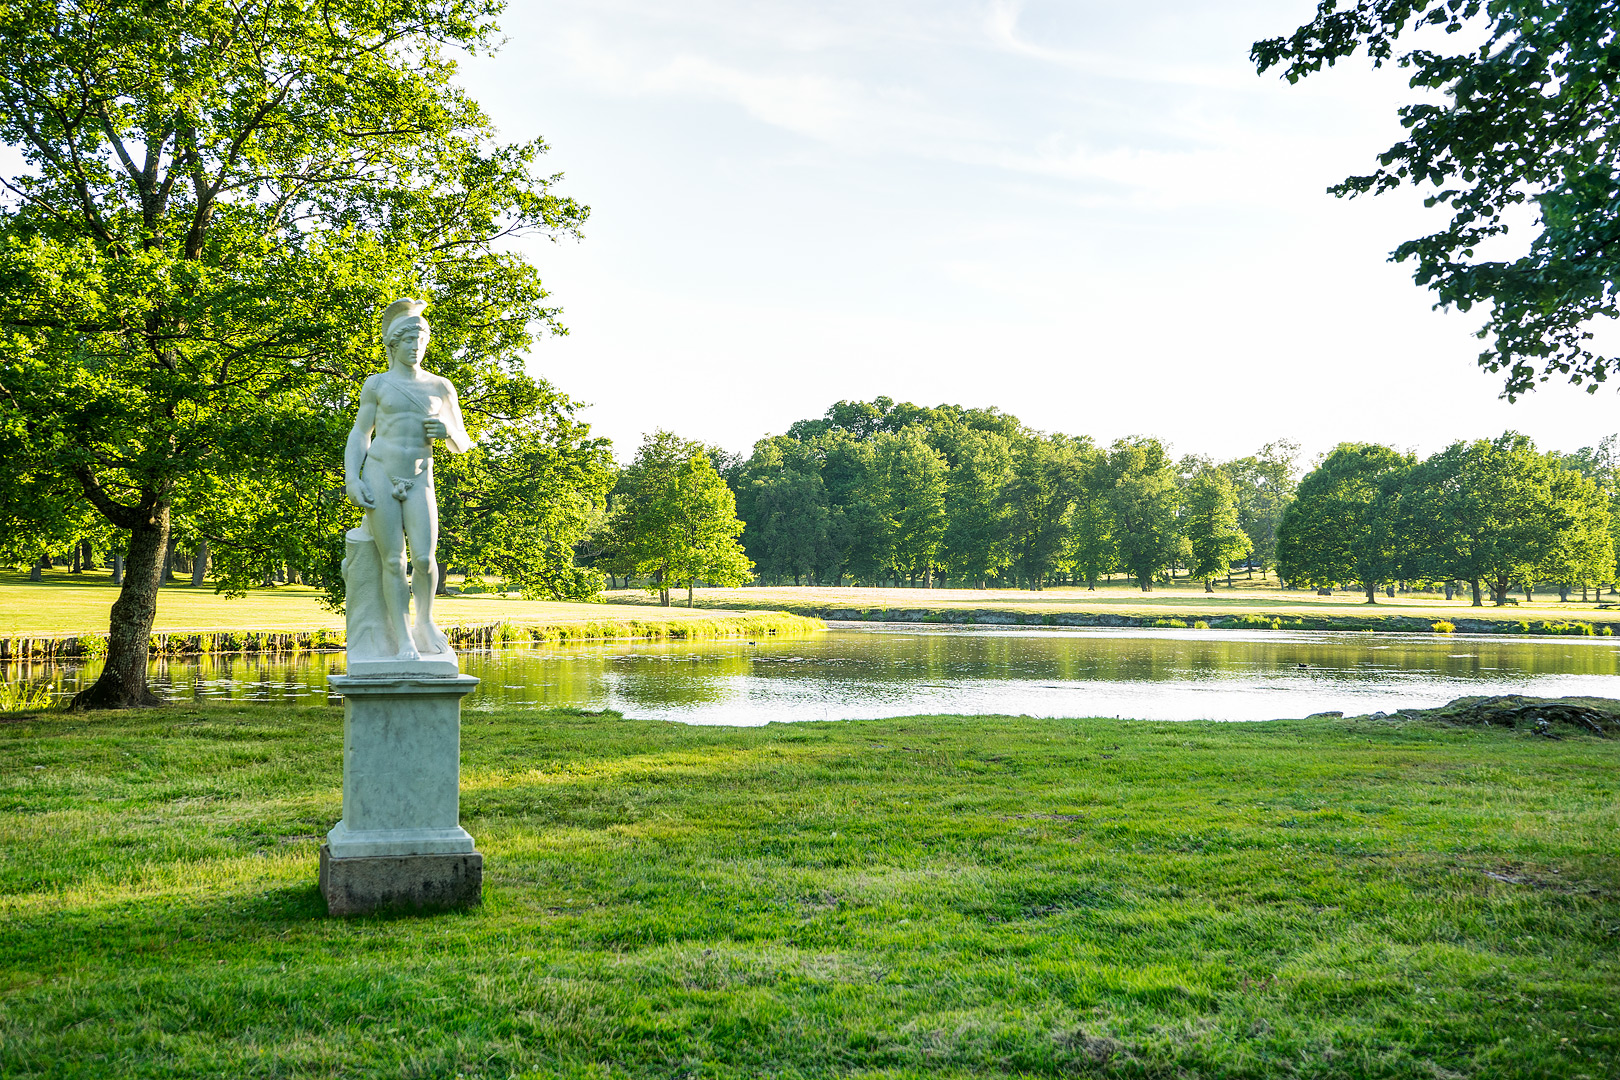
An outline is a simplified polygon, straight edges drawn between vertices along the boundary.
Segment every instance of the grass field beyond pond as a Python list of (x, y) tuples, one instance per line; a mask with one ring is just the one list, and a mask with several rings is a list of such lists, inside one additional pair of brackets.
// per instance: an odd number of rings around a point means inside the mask
[[(321, 606), (319, 589), (298, 584), (254, 589), (244, 596), (230, 599), (215, 593), (211, 584), (194, 588), (187, 583), (160, 588), (154, 633), (203, 632), (292, 632), (343, 628), (343, 615)], [(717, 621), (737, 612), (662, 607), (652, 611), (594, 603), (530, 601), (488, 593), (435, 598), (434, 619), (441, 626), (507, 623), (517, 626), (561, 629), (590, 627), (610, 637), (615, 624), (643, 624), (635, 629), (673, 630), (678, 634), (683, 623), (715, 630)], [(119, 594), (106, 572), (79, 574), (54, 569), (40, 582), (29, 582), (25, 573), (0, 570), (0, 636), (51, 636), (107, 633), (111, 606)]]
[(1010, 1076), (1611, 1078), (1620, 1060), (1620, 878), (1617, 744), (1576, 735), (1555, 741), (1506, 730), (1323, 720), (1230, 724), (935, 718), (726, 729), (533, 711), (468, 712), (463, 737), (463, 819), (486, 856), (486, 903), (477, 911), (430, 916), (329, 920), (315, 886), (318, 839), (340, 814), (341, 711), (247, 706), (32, 718), (0, 726), (0, 1072), (10, 1077), (965, 1077)]
[[(1541, 592), (1530, 602), (1517, 595), (1509, 605), (1473, 607), (1465, 594), (1449, 602), (1436, 593), (1379, 595), (1377, 604), (1368, 605), (1360, 593), (1340, 591), (1326, 597), (1307, 590), (1284, 590), (1238, 577), (1234, 588), (1222, 586), (1207, 594), (1200, 583), (1182, 583), (1145, 593), (1124, 580), (1099, 585), (1097, 590), (1064, 587), (1043, 590), (883, 588), (815, 586), (789, 587), (699, 588), (693, 600), (698, 607), (781, 610), (824, 618), (940, 622), (994, 622), (999, 618), (1036, 624), (1076, 616), (1143, 620), (1180, 619), (1187, 623), (1252, 617), (1279, 618), (1286, 626), (1303, 621), (1308, 628), (1368, 628), (1384, 622), (1389, 630), (1428, 630), (1434, 621), (1477, 620), (1495, 625), (1542, 621), (1620, 625), (1620, 609), (1612, 599), (1560, 602), (1555, 594)], [(604, 592), (607, 603), (626, 607), (654, 602), (644, 590), (623, 589)]]

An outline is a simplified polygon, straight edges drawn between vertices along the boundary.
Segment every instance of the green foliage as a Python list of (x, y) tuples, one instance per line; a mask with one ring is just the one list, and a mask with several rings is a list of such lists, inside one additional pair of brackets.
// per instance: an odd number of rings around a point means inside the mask
[(1444, 620), (1432, 622), (1431, 625), (1433, 632), (1441, 634), (1451, 634), (1455, 632), (1455, 626), (1452, 622)]
[(609, 525), (611, 554), (607, 565), (626, 575), (651, 575), (650, 591), (656, 591), (667, 606), (672, 583), (685, 583), (689, 593), (698, 578), (712, 585), (738, 585), (750, 579), (752, 566), (737, 541), (745, 526), (736, 516), (735, 500), (703, 445), (683, 440), (665, 430), (646, 436), (634, 461), (624, 470), (615, 489), (615, 513)]
[(21, 676), (10, 679), (0, 680), (0, 714), (15, 714), (41, 711), (52, 707), (55, 703), (49, 684), (33, 684)]
[(1220, 467), (1231, 479), (1237, 504), (1239, 525), (1251, 543), (1249, 548), (1264, 572), (1276, 563), (1277, 530), (1287, 505), (1292, 501), (1299, 480), (1295, 465), (1300, 447), (1288, 440), (1275, 440), (1264, 445), (1257, 454), (1227, 462)]
[(1303, 586), (1330, 587), (1350, 581), (1360, 582), (1369, 602), (1373, 602), (1378, 588), (1394, 577), (1398, 569), (1397, 529), (1392, 525), (1390, 500), (1383, 490), (1412, 466), (1411, 458), (1388, 447), (1372, 444), (1342, 443), (1300, 482), (1295, 499), (1285, 510), (1278, 529), (1277, 558), (1279, 572), (1287, 581)]
[(921, 428), (909, 427), (897, 433), (880, 431), (874, 441), (870, 483), (871, 500), (882, 526), (886, 549), (886, 562), (897, 575), (915, 580), (928, 574), (936, 563), (946, 526), (945, 503), (947, 467), (943, 456), (929, 445)]
[(946, 527), (941, 543), (941, 562), (949, 577), (957, 581), (983, 584), (999, 576), (1009, 565), (1008, 537), (1011, 508), (1003, 493), (1014, 479), (1015, 459), (1012, 437), (995, 431), (983, 431), (953, 423), (935, 431), (934, 440), (949, 465), (945, 496)]
[(791, 576), (796, 584), (806, 576), (813, 582), (839, 561), (834, 549), (833, 518), (818, 456), (809, 445), (784, 437), (773, 437), (756, 442), (752, 456), (740, 467), (735, 484), (738, 515), (746, 522), (741, 543), (761, 575), (772, 577)]
[(1002, 497), (1008, 508), (1008, 551), (1011, 565), (1023, 582), (1038, 590), (1064, 556), (1073, 524), (1072, 512), (1081, 499), (1089, 461), (1095, 452), (1088, 439), (1073, 439), (1066, 436), (1031, 433), (1017, 440), (1012, 473)]
[(1178, 552), (1181, 537), (1178, 528), (1179, 493), (1174, 468), (1164, 445), (1154, 438), (1138, 437), (1116, 441), (1109, 449), (1107, 459), (1109, 517), (1112, 523), (1114, 544), (1122, 567), (1130, 572), (1144, 591), (1150, 590), (1153, 578), (1170, 565)]
[(1595, 630), (1592, 624), (1580, 621), (1561, 621), (1539, 620), (1529, 625), (1526, 632), (1542, 635), (1569, 636), (1594, 636)]
[[(1288, 36), (1256, 42), (1250, 55), (1261, 72), (1277, 66), (1291, 83), (1364, 48), (1374, 67), (1393, 60), (1409, 71), (1412, 88), (1444, 94), (1445, 102), (1426, 100), (1400, 108), (1404, 138), (1379, 155), (1378, 171), (1349, 178), (1329, 191), (1340, 196), (1387, 192), (1409, 185), (1431, 189), (1425, 204), (1451, 210), (1445, 227), (1397, 246), (1393, 261), (1415, 261), (1414, 280), (1435, 292), (1437, 306), (1490, 307), (1479, 336), (1494, 339), (1478, 360), (1488, 371), (1505, 372), (1509, 400), (1556, 374), (1595, 389), (1615, 362), (1589, 348), (1592, 320), (1620, 315), (1614, 283), (1620, 278), (1612, 237), (1620, 217), (1619, 82), (1613, 77), (1620, 55), (1615, 29), (1620, 13), (1616, 0), (1352, 0), (1321, 0), (1315, 19)], [(1537, 210), (1534, 236), (1515, 258), (1491, 258), (1512, 217), (1530, 206)], [(1449, 51), (1410, 39), (1421, 26), (1442, 29), (1468, 45)]]
[[(1592, 539), (1606, 539), (1606, 521), (1591, 522), (1591, 512), (1604, 513), (1600, 501), (1594, 506), (1595, 490), (1574, 478), (1558, 487), (1570, 505), (1561, 505), (1555, 497), (1553, 464), (1523, 435), (1509, 431), (1496, 439), (1458, 442), (1409, 470), (1400, 483), (1393, 527), (1409, 549), (1403, 561), (1409, 576), (1488, 583), (1500, 603), (1514, 580), (1533, 579), (1537, 570), (1560, 560), (1560, 539), (1571, 526), (1585, 530)], [(1569, 540), (1564, 546), (1566, 553), (1590, 545), (1590, 540)], [(1575, 564), (1578, 556), (1565, 555), (1565, 564)]]
[(601, 573), (576, 564), (576, 550), (605, 517), (606, 496), (614, 481), (610, 449), (605, 439), (590, 438), (588, 426), (574, 419), (576, 405), (543, 383), (539, 386), (541, 399), (526, 417), (491, 425), (467, 454), (442, 456), (435, 464), (435, 483), (440, 506), (440, 566), (459, 566), (474, 585), (484, 573), (492, 573), (530, 599), (570, 600), (591, 598), (601, 590)]
[(1226, 574), (1234, 560), (1248, 553), (1251, 546), (1249, 538), (1240, 526), (1238, 508), (1233, 483), (1225, 471), (1206, 465), (1193, 476), (1186, 491), (1182, 527), (1190, 544), (1192, 556), (1191, 572), (1195, 578), (1208, 579)]
[(353, 397), (381, 356), (375, 320), (384, 303), (409, 292), (428, 299), (435, 332), (428, 363), (457, 385), (470, 429), (531, 415), (541, 390), (521, 370), (533, 327), (556, 327), (539, 275), (508, 243), (514, 235), (574, 235), (587, 213), (535, 170), (545, 144), (498, 145), (487, 117), (453, 82), (457, 54), (483, 51), (498, 37), (487, 0), (301, 5), (269, 0), (111, 6), (89, 0), (24, 0), (0, 8), (0, 140), (21, 152), (0, 209), (0, 454), (0, 507), (12, 515), (26, 497), (49, 502), (30, 522), (0, 521), (0, 532), (90, 509), (128, 536), (129, 564), (108, 667), (139, 683), (140, 647), (153, 621), (157, 572), (172, 519), (211, 541), (222, 588), (255, 586), (271, 566), (293, 563), (336, 583), (344, 528), (356, 520), (336, 480)]

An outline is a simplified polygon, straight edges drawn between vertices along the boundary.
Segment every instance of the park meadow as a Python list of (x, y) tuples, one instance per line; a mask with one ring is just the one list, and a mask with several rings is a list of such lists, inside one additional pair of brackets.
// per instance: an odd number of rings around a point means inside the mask
[(633, 721), (614, 714), (493, 709), (464, 717), (461, 818), (488, 856), (483, 905), (440, 915), (329, 919), (314, 879), (318, 840), (339, 813), (340, 709), (178, 704), (138, 713), (22, 716), (0, 726), (0, 940), (4, 940), (0, 1072), (8, 1076), (921, 1077), (1039, 1076), (1614, 1077), (1620, 1050), (1616, 997), (1620, 902), (1616, 743), (1565, 727), (1552, 733), (1436, 722), (1317, 719), (1244, 724), (938, 717), (718, 729)]

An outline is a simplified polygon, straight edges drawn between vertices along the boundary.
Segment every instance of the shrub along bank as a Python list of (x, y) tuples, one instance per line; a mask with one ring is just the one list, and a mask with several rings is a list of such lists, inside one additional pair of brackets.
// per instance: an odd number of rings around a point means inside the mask
[(1610, 1077), (1619, 1054), (1620, 923), (1620, 741), (1534, 722), (1316, 719), (1243, 724), (946, 717), (716, 729), (538, 709), (468, 710), (463, 737), (463, 820), (487, 855), (485, 905), (471, 913), (328, 920), (315, 886), (317, 843), (340, 813), (340, 710), (240, 705), (121, 714), (43, 715), (0, 726), (0, 1076), (193, 1076), (940, 1077), (1031, 1076)]
[[(697, 640), (765, 636), (802, 636), (826, 629), (822, 619), (780, 612), (721, 613), (709, 618), (629, 618), (526, 624), (503, 621), (482, 625), (441, 627), (455, 648), (484, 647), (507, 644), (556, 644), (614, 640)], [(164, 632), (151, 635), (150, 652), (158, 657), (206, 653), (288, 653), (343, 649), (346, 635), (340, 627), (303, 631), (275, 632), (239, 631)], [(94, 658), (106, 655), (107, 634), (83, 634), (66, 636), (0, 637), (0, 660), (72, 658)]]

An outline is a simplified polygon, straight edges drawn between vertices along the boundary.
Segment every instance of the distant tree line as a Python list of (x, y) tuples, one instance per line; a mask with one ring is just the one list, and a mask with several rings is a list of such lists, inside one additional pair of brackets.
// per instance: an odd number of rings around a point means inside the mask
[(724, 467), (743, 525), (742, 544), (761, 581), (805, 583), (1047, 587), (1050, 583), (1095, 586), (1098, 579), (1124, 572), (1145, 590), (1180, 573), (1205, 582), (1207, 589), (1242, 559), (1247, 572), (1266, 574), (1274, 563), (1278, 528), (1295, 486), (1297, 446), (1277, 440), (1250, 456), (1220, 464), (1196, 455), (1175, 460), (1160, 440), (1136, 436), (1102, 447), (1086, 437), (1038, 432), (996, 409), (927, 408), (880, 397), (870, 402), (840, 401), (821, 418), (795, 422), (785, 435), (760, 439), (747, 459)]
[(1487, 591), (1496, 604), (1508, 603), (1511, 590), (1522, 589), (1528, 598), (1537, 584), (1548, 583), (1566, 600), (1573, 590), (1614, 584), (1618, 573), (1611, 525), (1620, 507), (1620, 471), (1614, 436), (1572, 454), (1541, 453), (1526, 436), (1510, 431), (1493, 440), (1460, 441), (1422, 461), (1384, 445), (1342, 443), (1303, 479), (1278, 528), (1277, 563), (1284, 577), (1296, 585), (1329, 589), (1354, 583), (1372, 603), (1380, 590), (1393, 593), (1397, 583), (1443, 586), (1448, 597), (1465, 586), (1478, 607)]
[[(1325, 591), (1355, 587), (1371, 602), (1401, 587), (1468, 591), (1477, 604), (1550, 585), (1564, 598), (1620, 579), (1611, 522), (1620, 510), (1620, 453), (1615, 436), (1571, 454), (1543, 453), (1521, 434), (1455, 444), (1424, 460), (1380, 444), (1342, 443), (1299, 479), (1296, 445), (1279, 439), (1229, 462), (1172, 454), (1159, 439), (1133, 436), (1102, 446), (1087, 437), (1035, 431), (996, 409), (846, 401), (757, 443), (746, 459), (660, 430), (645, 439), (631, 463), (615, 469), (608, 446), (574, 418), (575, 404), (543, 383), (525, 413), (487, 426), (473, 451), (438, 463), (443, 563), (475, 588), (488, 578), (531, 597), (589, 598), (607, 581), (647, 587), (668, 605), (672, 588), (743, 583), (987, 587), (1089, 586), (1122, 573), (1144, 590), (1179, 577), (1213, 584), (1238, 572)], [(175, 509), (163, 576), (219, 574), (216, 588), (300, 580), (342, 594), (330, 557), (333, 497), (313, 486), (303, 496), (232, 506), (228, 490)], [(120, 537), (70, 497), (33, 502), (34, 529), (7, 533), (0, 555), (15, 565), (117, 566)]]

